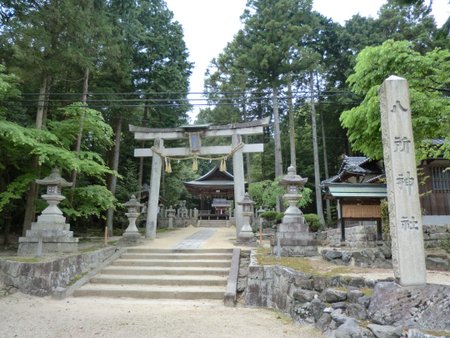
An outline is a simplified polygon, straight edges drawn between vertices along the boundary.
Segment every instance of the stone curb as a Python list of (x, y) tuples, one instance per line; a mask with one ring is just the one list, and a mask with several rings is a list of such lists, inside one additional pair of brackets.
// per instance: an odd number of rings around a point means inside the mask
[(241, 248), (234, 248), (233, 251), (230, 270), (228, 278), (227, 287), (226, 291), (224, 295), (224, 306), (235, 306), (236, 302), (237, 284), (238, 284), (239, 266)]
[(128, 250), (124, 247), (122, 248), (117, 248), (115, 253), (109, 257), (95, 268), (91, 270), (77, 281), (73, 284), (65, 288), (59, 288), (52, 294), (52, 298), (60, 300), (73, 295), (74, 291), (82, 286), (87, 283), (104, 268), (120, 257), (124, 253)]

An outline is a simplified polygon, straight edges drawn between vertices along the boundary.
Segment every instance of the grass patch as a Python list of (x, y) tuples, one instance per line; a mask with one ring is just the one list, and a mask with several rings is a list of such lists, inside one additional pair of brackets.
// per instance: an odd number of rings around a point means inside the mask
[(87, 274), (87, 272), (81, 274), (79, 274), (75, 276), (74, 277), (68, 284), (67, 286), (71, 286), (73, 285)]
[(338, 266), (319, 260), (312, 259), (307, 257), (277, 257), (271, 253), (270, 248), (258, 248), (256, 251), (256, 258), (259, 265), (281, 265), (306, 274), (313, 274), (325, 277), (330, 277), (351, 272), (353, 270), (349, 267), (343, 266)]
[(368, 297), (372, 297), (374, 293), (374, 289), (372, 288), (364, 287), (366, 288), (361, 288), (359, 289), (364, 295)]
[(162, 233), (176, 231), (179, 229), (177, 228), (157, 228), (156, 232), (158, 233)]
[(38, 263), (46, 261), (46, 259), (41, 257), (5, 257), (6, 261), (7, 260), (24, 263)]

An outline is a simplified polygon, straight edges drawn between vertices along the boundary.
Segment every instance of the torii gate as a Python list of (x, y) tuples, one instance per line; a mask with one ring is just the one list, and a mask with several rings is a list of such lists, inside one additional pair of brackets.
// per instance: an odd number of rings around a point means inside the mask
[[(262, 143), (246, 144), (242, 143), (242, 135), (259, 135), (263, 133), (263, 128), (269, 124), (269, 117), (249, 122), (215, 126), (207, 125), (192, 125), (175, 128), (148, 128), (129, 125), (129, 130), (134, 133), (135, 140), (154, 140), (154, 146), (150, 148), (138, 148), (134, 150), (134, 157), (152, 157), (151, 180), (146, 225), (146, 238), (154, 239), (156, 235), (156, 230), (161, 177), (162, 161), (165, 160), (166, 165), (170, 165), (170, 159), (176, 159), (176, 157), (192, 157), (195, 162), (199, 158), (207, 158), (213, 155), (222, 155), (224, 160), (232, 155), (233, 160), (234, 188), (234, 196), (235, 202), (240, 201), (244, 198), (245, 190), (243, 153), (262, 153), (264, 148)], [(201, 139), (205, 137), (231, 137), (231, 145), (221, 146), (201, 146)], [(189, 147), (164, 148), (164, 140), (180, 140), (189, 138)], [(242, 206), (235, 203), (236, 236), (238, 235), (243, 224)]]

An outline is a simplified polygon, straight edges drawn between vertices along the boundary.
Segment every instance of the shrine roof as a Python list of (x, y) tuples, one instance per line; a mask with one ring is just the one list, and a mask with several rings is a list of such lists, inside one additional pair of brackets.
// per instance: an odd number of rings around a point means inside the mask
[(365, 184), (343, 183), (332, 183), (327, 186), (328, 190), (328, 195), (335, 198), (387, 198), (387, 189), (386, 184)]
[(187, 187), (209, 188), (214, 189), (222, 187), (228, 188), (232, 188), (234, 185), (234, 177), (229, 172), (225, 171), (220, 171), (218, 166), (216, 166), (204, 175), (194, 180), (183, 183)]
[(379, 182), (384, 176), (384, 171), (379, 162), (370, 159), (366, 157), (353, 157), (345, 155), (342, 162), (341, 166), (337, 174), (321, 182), (321, 186), (326, 186), (332, 183), (345, 182), (351, 177), (357, 177), (360, 183), (372, 183)]

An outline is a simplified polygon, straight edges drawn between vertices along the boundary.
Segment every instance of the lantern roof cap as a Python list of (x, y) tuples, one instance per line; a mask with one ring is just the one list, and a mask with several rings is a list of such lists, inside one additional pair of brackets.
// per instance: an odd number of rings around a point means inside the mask
[(129, 207), (139, 207), (143, 205), (136, 199), (135, 195), (131, 195), (130, 200), (123, 204), (124, 206)]
[(70, 187), (74, 184), (72, 183), (67, 181), (63, 178), (61, 176), (59, 168), (53, 168), (51, 172), (49, 176), (48, 176), (43, 179), (36, 179), (36, 183), (40, 185), (57, 185), (63, 187)]
[(244, 195), (243, 201), (242, 199), (239, 203), (238, 201), (237, 204), (242, 205), (246, 204), (247, 205), (252, 205), (256, 203), (252, 200), (251, 200), (250, 196), (247, 191)]
[(300, 175), (296, 174), (296, 168), (292, 165), (288, 167), (288, 173), (280, 180), (279, 184), (283, 186), (293, 185), (300, 186), (304, 186), (308, 179), (306, 178), (302, 178)]

